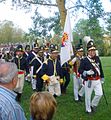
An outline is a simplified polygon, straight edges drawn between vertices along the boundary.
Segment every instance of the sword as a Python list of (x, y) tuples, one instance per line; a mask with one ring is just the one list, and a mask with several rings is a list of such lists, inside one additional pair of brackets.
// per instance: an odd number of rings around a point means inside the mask
[(108, 102), (106, 97), (103, 84), (102, 85), (103, 95), (107, 106), (108, 106)]

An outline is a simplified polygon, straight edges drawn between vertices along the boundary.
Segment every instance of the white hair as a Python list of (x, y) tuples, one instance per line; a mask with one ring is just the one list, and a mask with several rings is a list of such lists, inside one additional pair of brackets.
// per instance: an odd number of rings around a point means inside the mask
[[(18, 71), (16, 64), (11, 62), (4, 62), (6, 63), (1, 63), (0, 66), (0, 70), (1, 68), (0, 73), (0, 83), (10, 83), (12, 80), (16, 75)], [(8, 70), (1, 70), (3, 69), (7, 68), (6, 69)], [(5, 72), (4, 73), (4, 71), (5, 71)]]

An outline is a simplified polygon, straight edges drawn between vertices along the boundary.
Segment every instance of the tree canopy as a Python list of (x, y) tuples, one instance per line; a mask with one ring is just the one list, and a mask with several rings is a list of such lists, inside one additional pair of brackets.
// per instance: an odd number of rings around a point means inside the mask
[(0, 43), (16, 43), (22, 41), (20, 42), (24, 41), (24, 34), (23, 30), (17, 27), (15, 27), (12, 21), (10, 21), (4, 20), (6, 21), (0, 22)]

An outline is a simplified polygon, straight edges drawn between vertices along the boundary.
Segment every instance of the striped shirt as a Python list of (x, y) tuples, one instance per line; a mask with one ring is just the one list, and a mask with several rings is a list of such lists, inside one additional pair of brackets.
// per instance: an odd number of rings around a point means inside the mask
[(12, 91), (2, 86), (0, 86), (0, 120), (26, 120), (23, 109), (21, 107), (16, 101), (15, 98), (16, 98), (16, 94)]

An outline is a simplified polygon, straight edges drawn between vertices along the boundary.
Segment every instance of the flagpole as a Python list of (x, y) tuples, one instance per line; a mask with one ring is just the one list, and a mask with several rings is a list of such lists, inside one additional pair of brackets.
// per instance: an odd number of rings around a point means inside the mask
[(70, 57), (74, 54), (73, 53), (72, 43), (71, 43), (73, 40), (72, 32), (70, 20), (69, 12), (67, 9), (67, 13), (64, 27), (64, 31), (62, 37), (61, 45), (60, 56), (61, 66), (66, 62), (67, 62), (72, 58)]

